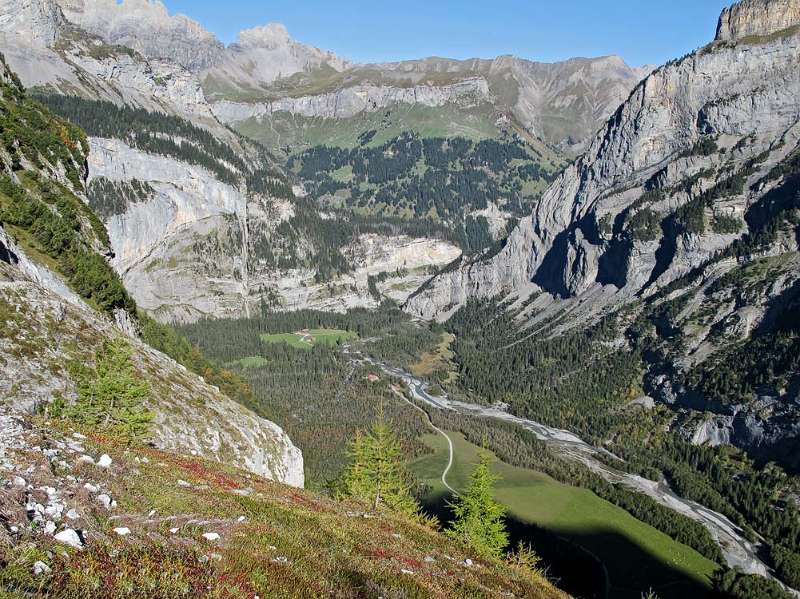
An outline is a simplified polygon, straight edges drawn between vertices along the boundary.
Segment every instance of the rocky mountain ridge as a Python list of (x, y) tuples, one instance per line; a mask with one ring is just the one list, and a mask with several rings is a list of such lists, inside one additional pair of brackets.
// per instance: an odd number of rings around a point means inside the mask
[(734, 41), (747, 37), (769, 35), (796, 26), (800, 23), (800, 4), (795, 0), (747, 0), (722, 11), (718, 26), (716, 37), (717, 41)]
[[(586, 152), (562, 173), (509, 238), (504, 248), (490, 257), (468, 261), (434, 278), (407, 302), (406, 309), (418, 317), (445, 319), (472, 298), (514, 298), (527, 328), (539, 335), (585, 328), (608, 316), (623, 319), (621, 347), (629, 345), (623, 330), (637, 314), (651, 314), (659, 350), (647, 349), (662, 358), (646, 365), (645, 391), (677, 410), (717, 413), (718, 418), (697, 421), (688, 416), (681, 425), (696, 442), (729, 442), (771, 456), (786, 454), (797, 436), (795, 375), (792, 366), (754, 392), (745, 392), (731, 405), (716, 404), (709, 383), (703, 382), (715, 363), (719, 369), (741, 347), (773, 334), (773, 314), (789, 304), (797, 277), (798, 238), (794, 226), (797, 205), (796, 162), (800, 138), (799, 67), (800, 38), (784, 18), (786, 2), (757, 3), (770, 11), (764, 23), (776, 23), (780, 31), (760, 30), (767, 35), (714, 43), (652, 72), (636, 89), (591, 142)], [(755, 3), (745, 2), (730, 9), (740, 16)]]

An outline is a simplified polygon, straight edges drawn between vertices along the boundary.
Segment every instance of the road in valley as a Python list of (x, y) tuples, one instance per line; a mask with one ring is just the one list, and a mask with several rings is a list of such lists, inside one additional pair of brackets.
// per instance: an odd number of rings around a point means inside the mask
[[(452, 400), (446, 395), (434, 396), (429, 393), (427, 384), (404, 370), (377, 361), (348, 350), (351, 360), (371, 364), (390, 376), (402, 380), (406, 385), (414, 401), (443, 411), (454, 411), (464, 415), (495, 419), (515, 424), (533, 433), (558, 455), (581, 463), (611, 483), (622, 485), (650, 497), (659, 503), (704, 525), (719, 544), (730, 567), (737, 567), (746, 573), (757, 574), (772, 578), (770, 569), (758, 556), (761, 545), (747, 540), (742, 530), (723, 515), (713, 511), (700, 504), (678, 496), (665, 481), (656, 482), (612, 468), (598, 459), (598, 455), (609, 452), (589, 444), (571, 432), (546, 426), (535, 421), (518, 417), (499, 407), (489, 407)], [(450, 460), (452, 465), (452, 443)], [(447, 437), (443, 431), (437, 430)]]

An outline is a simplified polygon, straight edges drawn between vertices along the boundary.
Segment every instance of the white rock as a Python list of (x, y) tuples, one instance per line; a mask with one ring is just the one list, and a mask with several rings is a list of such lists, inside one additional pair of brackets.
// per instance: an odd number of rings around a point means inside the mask
[(80, 549), (84, 546), (79, 535), (75, 530), (69, 529), (65, 529), (54, 536), (54, 539), (58, 542), (72, 547), (78, 549)]
[(37, 576), (50, 574), (52, 570), (47, 564), (41, 561), (36, 561), (33, 566), (33, 575)]
[(472, 560), (468, 558), (464, 560), (463, 564), (467, 567), (472, 567), (474, 564), (473, 560)]
[(76, 520), (80, 518), (80, 514), (73, 508), (68, 511), (66, 515), (67, 519), (72, 520)]
[(85, 483), (84, 485), (84, 489), (88, 491), (90, 494), (94, 494), (98, 493), (99, 489), (98, 487), (94, 485), (89, 483)]
[(409, 575), (413, 575), (414, 573), (413, 571), (405, 569), (402, 569), (401, 572), (403, 574)]
[(84, 435), (76, 432), (72, 434), (72, 437), (79, 440), (85, 440), (87, 437)]
[(191, 486), (191, 484), (183, 480), (178, 479), (177, 484), (179, 487), (186, 488), (190, 488)]
[(129, 528), (125, 527), (119, 527), (114, 529), (114, 531), (117, 535), (122, 536), (126, 536), (130, 534), (131, 534), (131, 532)]
[(25, 489), (27, 486), (27, 482), (22, 477), (16, 476), (12, 479), (12, 484), (13, 488), (20, 490)]
[(50, 536), (52, 536), (55, 532), (57, 528), (56, 524), (52, 521), (47, 521), (44, 527), (44, 533)]
[(108, 510), (112, 509), (112, 500), (110, 496), (106, 494), (102, 494), (97, 496), (96, 501)]
[(107, 454), (103, 454), (97, 462), (97, 466), (101, 468), (108, 468), (112, 465), (113, 461), (111, 457)]
[(221, 537), (218, 533), (212, 533), (214, 532), (210, 533), (205, 533), (202, 535), (207, 541), (212, 542), (218, 541)]
[(240, 516), (237, 520), (237, 522), (241, 523), (246, 521), (246, 517), (244, 516)]
[(176, 528), (172, 528), (168, 531), (172, 534), (177, 534), (177, 533), (179, 530), (179, 528), (175, 527)]
[(81, 455), (78, 459), (78, 463), (92, 464), (96, 464), (94, 460), (91, 456), (87, 455)]

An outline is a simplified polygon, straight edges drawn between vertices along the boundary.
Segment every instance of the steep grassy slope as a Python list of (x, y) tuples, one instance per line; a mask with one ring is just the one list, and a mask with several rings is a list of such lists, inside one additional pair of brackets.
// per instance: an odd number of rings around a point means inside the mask
[[(37, 420), (25, 432), (14, 422), (3, 419), (0, 454), (8, 471), (8, 489), (0, 497), (5, 526), (0, 527), (0, 593), (7, 597), (162, 597), (223, 597), (228, 598), (277, 597), (462, 597), (471, 599), (510, 596), (536, 598), (564, 596), (536, 573), (499, 562), (478, 561), (470, 552), (427, 527), (384, 513), (368, 513), (363, 505), (340, 503), (196, 458), (121, 445), (107, 438), (54, 429)], [(27, 501), (63, 515), (82, 550), (68, 547), (28, 522)], [(112, 465), (101, 469), (81, 456), (110, 456)]]

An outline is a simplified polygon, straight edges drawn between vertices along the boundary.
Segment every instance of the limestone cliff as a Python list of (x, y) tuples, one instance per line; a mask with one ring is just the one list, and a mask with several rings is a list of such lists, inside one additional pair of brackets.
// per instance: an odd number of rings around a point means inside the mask
[[(790, 34), (773, 40), (735, 45), (714, 44), (655, 71), (642, 82), (591, 142), (587, 151), (561, 174), (526, 220), (522, 221), (504, 249), (495, 256), (439, 277), (409, 302), (409, 309), (420, 316), (435, 317), (474, 295), (485, 297), (508, 291), (528, 291), (537, 288), (562, 298), (576, 297), (610, 285), (619, 301), (658, 289), (699, 265), (740, 236), (745, 230), (717, 233), (712, 225), (671, 235), (662, 229), (662, 221), (716, 186), (738, 173), (751, 184), (794, 149), (800, 112), (800, 37)], [(723, 213), (741, 220), (747, 208), (769, 188), (745, 189), (723, 193), (712, 206), (700, 210), (708, 223)], [(654, 223), (636, 231), (632, 230), (653, 213)], [(631, 228), (632, 218), (641, 215)]]
[(4, 63), (0, 60), (0, 128), (10, 137), (0, 150), (0, 392), (3, 415), (29, 414), (54, 404), (69, 405), (79, 394), (72, 364), (91, 364), (104, 342), (119, 342), (130, 348), (132, 366), (150, 390), (145, 402), (156, 418), (147, 432), (156, 446), (224, 462), (288, 484), (303, 486), (303, 457), (280, 428), (250, 412), (166, 356), (145, 345), (136, 337), (135, 308), (117, 276), (106, 262), (110, 241), (100, 219), (87, 207), (84, 191), (88, 145), (84, 134), (31, 100)]
[(716, 40), (721, 41), (732, 41), (753, 36), (764, 36), (800, 25), (800, 3), (796, 0), (745, 0), (723, 11), (718, 24)]
[(742, 15), (756, 4), (777, 11), (762, 19), (758, 36), (716, 42), (657, 70), (641, 82), (591, 142), (586, 152), (566, 168), (496, 254), (455, 265), (431, 280), (407, 301), (406, 310), (419, 317), (444, 319), (472, 298), (507, 297), (521, 312), (521, 326), (540, 336), (587, 328), (605, 316), (622, 319), (618, 347), (627, 347), (640, 329), (626, 329), (637, 317), (649, 319), (654, 347), (648, 346), (644, 384), (649, 395), (670, 406), (680, 415), (674, 424), (696, 443), (732, 442), (768, 459), (781, 458), (796, 466), (798, 372), (792, 367), (761, 384), (724, 395), (708, 383), (715, 369), (738, 370), (744, 354), (769, 360), (773, 339), (783, 338), (789, 312), (796, 304), (800, 239), (797, 227), (800, 122), (800, 34), (786, 26), (782, 2), (742, 2), (722, 16)]

